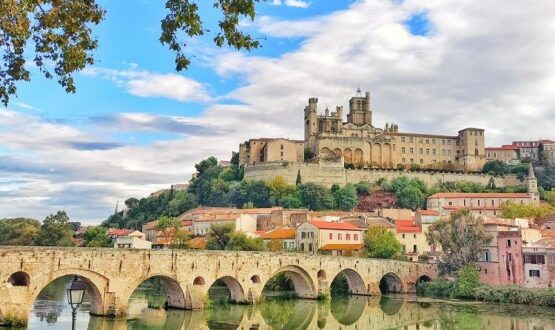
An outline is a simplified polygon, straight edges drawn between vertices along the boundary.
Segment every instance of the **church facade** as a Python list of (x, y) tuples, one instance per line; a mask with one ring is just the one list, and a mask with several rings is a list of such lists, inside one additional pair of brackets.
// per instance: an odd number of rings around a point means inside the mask
[(387, 123), (384, 128), (379, 128), (373, 125), (370, 92), (363, 95), (359, 91), (357, 96), (353, 97), (349, 100), (349, 109), (346, 115), (347, 122), (343, 122), (344, 112), (342, 105), (337, 107), (335, 112), (330, 112), (327, 108), (323, 115), (318, 113), (318, 98), (310, 98), (304, 110), (305, 144), (319, 160), (330, 160), (343, 158), (344, 162), (358, 168), (387, 168), (414, 167), (438, 169), (459, 169), (469, 171), (481, 171), (486, 159), (484, 130), (479, 128), (466, 128), (459, 131), (457, 135), (442, 135), (400, 132), (397, 123)]
[(343, 161), (347, 167), (387, 169), (412, 168), (447, 170), (481, 171), (486, 161), (485, 142), (485, 131), (479, 128), (462, 128), (457, 135), (443, 135), (400, 132), (397, 123), (386, 123), (384, 128), (377, 127), (373, 124), (370, 92), (363, 95), (359, 90), (356, 95), (349, 100), (349, 109), (344, 123), (344, 107), (339, 105), (334, 113), (326, 109), (323, 115), (318, 113), (318, 98), (310, 98), (304, 110), (304, 141), (275, 138), (252, 139), (241, 144), (239, 150), (240, 165), (253, 165), (272, 162), (303, 162), (307, 149), (312, 155), (314, 161)]

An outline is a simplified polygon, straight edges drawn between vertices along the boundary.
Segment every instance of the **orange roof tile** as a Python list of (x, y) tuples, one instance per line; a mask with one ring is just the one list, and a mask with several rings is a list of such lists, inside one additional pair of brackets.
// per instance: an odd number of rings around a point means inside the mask
[(525, 193), (437, 193), (427, 198), (529, 198), (529, 196)]
[(188, 244), (191, 249), (205, 249), (207, 244), (207, 239), (204, 237), (198, 237), (191, 239)]
[(111, 229), (108, 231), (108, 235), (111, 236), (125, 236), (131, 233), (132, 231), (133, 230), (123, 229)]
[(323, 246), (320, 250), (325, 250), (329, 251), (334, 250), (359, 250), (363, 248), (365, 244), (360, 243), (358, 244), (327, 244)]
[(348, 223), (335, 222), (319, 221), (311, 221), (307, 222), (309, 223), (320, 229), (324, 229), (343, 230), (352, 230), (363, 231), (364, 229), (358, 227)]
[(261, 238), (266, 239), (295, 239), (296, 235), (296, 230), (292, 228), (279, 228), (274, 230), (266, 232), (266, 233), (261, 235)]
[(418, 213), (420, 213), (422, 215), (439, 215), (439, 212), (435, 210), (419, 210)]

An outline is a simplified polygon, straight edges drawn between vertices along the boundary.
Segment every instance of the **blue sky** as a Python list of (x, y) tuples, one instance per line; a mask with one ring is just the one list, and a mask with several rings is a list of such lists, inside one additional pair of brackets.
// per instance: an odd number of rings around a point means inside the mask
[[(260, 2), (255, 22), (242, 21), (243, 28), (261, 40), (263, 47), (248, 53), (216, 48), (211, 42), (212, 34), (189, 42), (188, 52), (195, 55), (188, 71), (174, 72), (174, 54), (159, 43), (160, 21), (166, 13), (161, 1), (152, 0), (134, 1), (100, 1), (107, 11), (106, 20), (93, 30), (101, 45), (95, 53), (96, 64), (75, 75), (77, 94), (67, 94), (54, 81), (46, 80), (34, 72), (31, 82), (18, 84), (18, 98), (13, 98), (7, 109), (0, 109), (0, 217), (28, 216), (40, 219), (59, 209), (67, 210), (72, 218), (90, 223), (104, 221), (118, 201), (147, 195), (151, 192), (189, 179), (195, 162), (212, 155), (228, 159), (240, 142), (251, 137), (302, 137), (302, 110), (309, 97), (318, 96), (321, 112), (327, 106), (345, 105), (358, 87), (371, 92), (375, 126), (382, 127), (387, 122), (397, 122), (402, 131), (454, 134), (461, 128), (475, 126), (486, 128), (487, 145), (509, 143), (514, 139), (552, 138), (555, 64), (553, 1), (539, 0), (532, 6), (521, 5), (508, 7), (500, 0), (484, 3), (477, 0), (432, 2), (421, 0), (316, 1), (276, 0)], [(213, 28), (218, 16), (206, 0), (201, 8), (206, 24)]]

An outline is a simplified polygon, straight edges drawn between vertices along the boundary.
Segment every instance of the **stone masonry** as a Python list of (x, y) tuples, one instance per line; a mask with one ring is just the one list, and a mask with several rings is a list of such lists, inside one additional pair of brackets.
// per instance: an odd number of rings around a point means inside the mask
[(169, 287), (169, 307), (184, 309), (203, 309), (210, 286), (218, 279), (224, 280), (230, 291), (232, 299), (237, 302), (256, 303), (261, 297), (264, 284), (277, 273), (285, 272), (291, 276), (299, 298), (314, 299), (320, 294), (329, 294), (331, 282), (340, 273), (346, 276), (351, 293), (357, 295), (380, 295), (380, 282), (391, 292), (414, 292), (417, 281), (424, 279), (428, 280), (438, 277), (434, 265), (375, 259), (324, 256), (293, 253), (247, 252), (215, 251), (133, 250), (98, 248), (50, 248), (28, 247), (2, 247), (0, 253), (0, 319), (9, 315), (26, 319), (38, 294), (52, 281), (63, 276), (74, 275), (85, 281), (92, 299), (91, 313), (106, 316), (121, 316), (126, 314), (130, 296), (137, 287), (146, 280), (153, 277), (160, 277)]

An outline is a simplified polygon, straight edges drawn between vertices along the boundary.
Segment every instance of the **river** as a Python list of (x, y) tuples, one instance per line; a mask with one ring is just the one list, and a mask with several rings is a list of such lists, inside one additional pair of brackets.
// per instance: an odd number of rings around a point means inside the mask
[[(211, 288), (211, 308), (203, 311), (163, 310), (165, 296), (155, 281), (143, 285), (134, 292), (130, 300), (127, 318), (104, 318), (89, 315), (90, 300), (86, 298), (77, 315), (76, 329), (100, 330), (125, 329), (271, 329), (449, 329), (487, 329), (542, 330), (555, 329), (555, 314), (553, 309), (532, 306), (498, 305), (489, 305), (478, 303), (452, 303), (419, 298), (413, 295), (393, 295), (380, 297), (336, 296), (326, 302), (303, 300), (274, 298), (254, 306), (228, 304), (224, 302), (227, 294), (226, 288)], [(71, 278), (66, 277), (56, 280), (43, 290), (35, 302), (29, 318), (28, 329), (71, 329), (71, 310), (67, 302), (65, 288)]]

